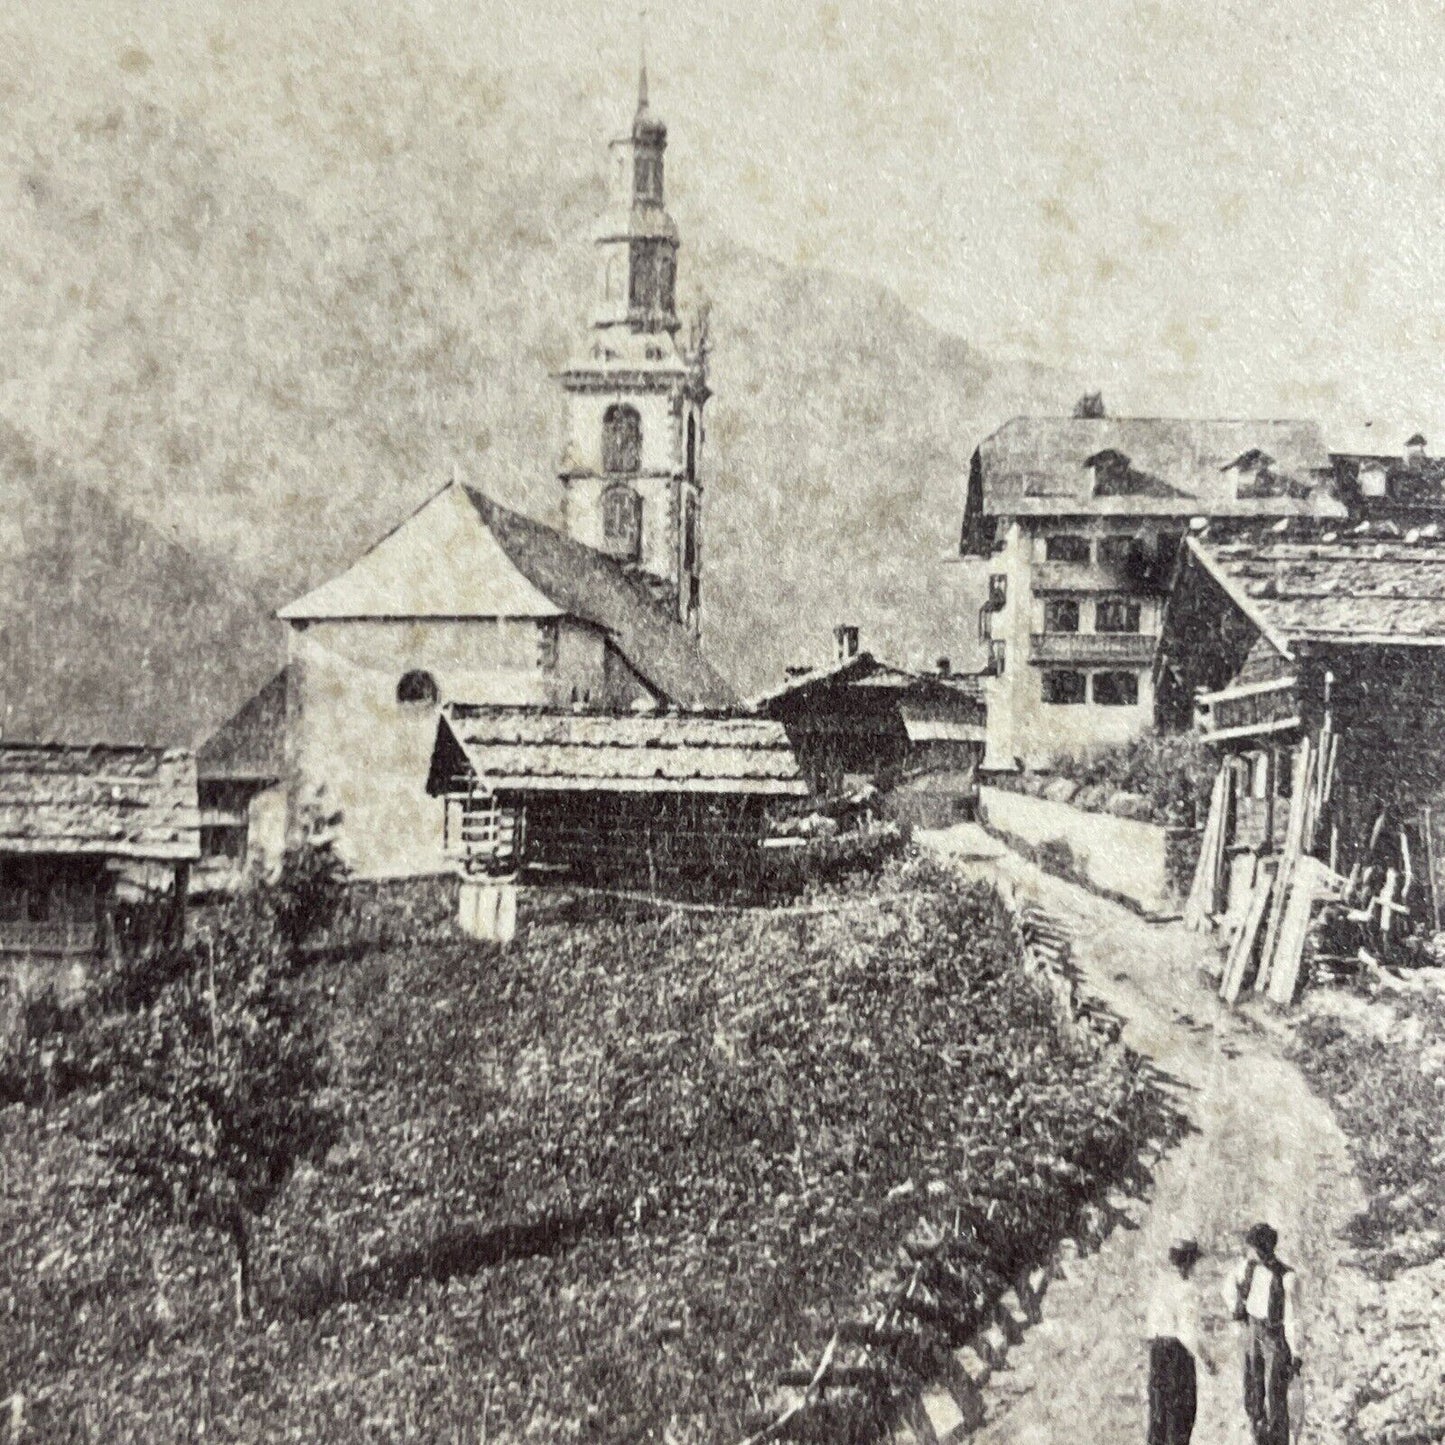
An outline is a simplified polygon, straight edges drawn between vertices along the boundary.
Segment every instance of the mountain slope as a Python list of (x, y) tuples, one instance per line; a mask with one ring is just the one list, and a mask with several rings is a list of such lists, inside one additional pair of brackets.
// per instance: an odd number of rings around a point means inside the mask
[(233, 711), (276, 665), (283, 651), (280, 630), (258, 599), (115, 505), (114, 501), (41, 460), (12, 429), (0, 426), (0, 723), (5, 737), (79, 742), (102, 740), (189, 744)]
[[(207, 565), (244, 578), (270, 608), (326, 578), (457, 470), (504, 501), (554, 521), (563, 406), (549, 377), (580, 339), (593, 270), (585, 235), (603, 200), (598, 171), (616, 100), (544, 89), (520, 75), (455, 67), (419, 28), (397, 17), (385, 64), (351, 62), (342, 20), (313, 19), (304, 54), (252, 38), (244, 76), (233, 44), (195, 54), (186, 82), (128, 51), (65, 87), (31, 76), (24, 56), (0, 64), (15, 123), (0, 141), (0, 329), (0, 413), (119, 507), (140, 516)], [(820, 658), (834, 622), (860, 622), (866, 643), (900, 659), (970, 658), (978, 598), (961, 567), (944, 563), (955, 538), (967, 459), (978, 437), (1017, 410), (1065, 404), (1073, 386), (1038, 368), (996, 368), (879, 289), (833, 273), (783, 265), (728, 243), (725, 220), (687, 188), (686, 142), (675, 143), (671, 177), (685, 239), (683, 278), (692, 300), (712, 300), (713, 389), (705, 464), (705, 642), (745, 692), (773, 683), (785, 663)]]

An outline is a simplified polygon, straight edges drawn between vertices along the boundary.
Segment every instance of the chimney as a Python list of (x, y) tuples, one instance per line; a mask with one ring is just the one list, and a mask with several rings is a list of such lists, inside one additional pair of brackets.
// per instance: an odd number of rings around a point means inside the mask
[(1422, 434), (1417, 432), (1408, 439), (1405, 445), (1405, 463), (1412, 469), (1422, 466), (1426, 457), (1426, 439)]
[(836, 658), (838, 662), (845, 662), (857, 656), (859, 649), (859, 629), (857, 625), (842, 624), (833, 628), (836, 646)]
[(949, 657), (940, 657), (937, 661), (936, 665), (937, 673), (941, 678), (949, 678), (951, 675), (951, 661)]

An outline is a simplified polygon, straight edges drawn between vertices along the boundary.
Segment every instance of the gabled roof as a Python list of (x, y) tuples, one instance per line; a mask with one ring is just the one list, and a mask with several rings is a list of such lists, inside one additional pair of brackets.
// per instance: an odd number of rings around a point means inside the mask
[(283, 668), (235, 714), (218, 728), (197, 751), (197, 770), (200, 777), (209, 779), (278, 780), (284, 775), (284, 737), (289, 669)]
[(920, 700), (926, 698), (982, 706), (985, 702), (984, 679), (980, 675), (961, 674), (917, 673), (882, 662), (865, 650), (853, 656), (793, 677), (780, 686), (753, 699), (749, 706), (756, 712), (777, 717), (781, 709), (805, 699), (812, 693), (847, 687), (893, 692)]
[(809, 792), (781, 724), (766, 719), (669, 713), (608, 715), (452, 704), (441, 711), (427, 787), (433, 797), (475, 785), (485, 790), (647, 793), (701, 793), (800, 796)]
[(280, 611), (283, 621), (364, 618), (538, 618), (570, 616), (602, 628), (633, 670), (668, 701), (683, 706), (722, 707), (735, 701), (734, 689), (708, 664), (691, 632), (665, 614), (614, 560), (535, 520), (500, 505), (475, 489), (455, 482), (438, 493), (345, 572)]
[[(982, 513), (989, 516), (1113, 514), (1142, 515), (1343, 515), (1343, 509), (1331, 498), (1324, 478), (1331, 462), (1317, 424), (1299, 420), (1201, 420), (1138, 418), (1022, 418), (1011, 420), (979, 445), (978, 454), (983, 490)], [(1276, 494), (1237, 498), (1230, 466), (1253, 451), (1275, 458), (1272, 471), (1283, 480)], [(1091, 463), (1108, 454), (1127, 460), (1127, 479), (1095, 494)]]
[(188, 752), (116, 745), (83, 746), (0, 743), (0, 854), (95, 856), (134, 860), (183, 862), (199, 859), (199, 817), (195, 757)]
[(1325, 540), (1290, 539), (1287, 534), (1224, 542), (1190, 537), (1187, 546), (1242, 610), (1286, 655), (1297, 642), (1384, 646), (1445, 645), (1445, 541), (1423, 537), (1410, 541), (1380, 538), (1365, 531)]

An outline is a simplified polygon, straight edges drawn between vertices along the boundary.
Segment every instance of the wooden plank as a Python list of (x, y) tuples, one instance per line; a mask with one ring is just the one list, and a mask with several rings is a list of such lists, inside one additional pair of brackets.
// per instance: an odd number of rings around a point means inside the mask
[(1209, 913), (1218, 872), (1218, 859), (1223, 851), (1227, 764), (1222, 764), (1216, 773), (1205, 827), (1201, 840), (1201, 851), (1183, 913), (1184, 927), (1198, 932), (1207, 930)]
[(1258, 992), (1266, 989), (1280, 930), (1294, 865), (1300, 856), (1307, 801), (1306, 796), (1310, 770), (1311, 746), (1308, 738), (1302, 740), (1295, 755), (1289, 816), (1287, 821), (1285, 842), (1280, 858), (1255, 987)]
[(1240, 994), (1252, 979), (1255, 947), (1270, 898), (1274, 880), (1262, 860), (1250, 897), (1249, 906), (1228, 957), (1220, 990), (1221, 997), (1231, 1004), (1237, 1003)]
[(1429, 891), (1433, 932), (1440, 932), (1439, 888), (1436, 873), (1435, 854), (1432, 830), (1432, 818), (1430, 806), (1426, 805), (1423, 809), (1423, 826), (1427, 875), (1429, 880)]
[(1285, 909), (1268, 986), (1268, 998), (1285, 1007), (1293, 1004), (1298, 994), (1303, 951), (1318, 891), (1317, 885), (1322, 867), (1319, 861), (1305, 854), (1298, 861), (1291, 874), (1288, 901)]
[(1217, 702), (1288, 689), (1296, 685), (1297, 677), (1292, 674), (1281, 678), (1228, 687), (1214, 692), (1196, 692), (1196, 702), (1209, 705)]
[(1211, 731), (1206, 731), (1201, 734), (1203, 742), (1213, 743), (1253, 736), (1261, 736), (1294, 729), (1301, 725), (1301, 718), (1296, 715), (1291, 717), (1260, 723), (1249, 724)]

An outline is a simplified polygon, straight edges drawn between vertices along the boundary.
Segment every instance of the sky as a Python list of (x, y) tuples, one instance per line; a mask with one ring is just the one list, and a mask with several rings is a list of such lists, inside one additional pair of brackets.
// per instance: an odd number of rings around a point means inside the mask
[[(654, 107), (669, 121), (678, 209), (780, 259), (831, 266), (890, 286), (909, 304), (990, 354), (1039, 359), (1091, 377), (1115, 414), (1316, 415), (1338, 436), (1432, 426), (1445, 439), (1445, 8), (1412, 0), (1301, 0), (1273, 3), (1034, 0), (651, 0), (646, 25)], [(355, 39), (336, 64), (364, 64), (402, 17), (423, 26), (459, 61), (498, 65), (537, 97), (585, 92), (611, 105), (631, 88), (640, 25), (636, 6), (590, 0), (374, 0), (349, 12)], [(45, 54), (99, 54), (132, 38), (183, 77), (186, 46), (234, 21), (235, 7), (210, 0), (21, 0), (6, 22), (45, 38)], [(305, 51), (310, 1), (247, 0), (251, 37), (266, 35), (255, 66), (275, 65), (294, 27), (298, 55)], [(245, 77), (246, 36), (231, 68)]]

